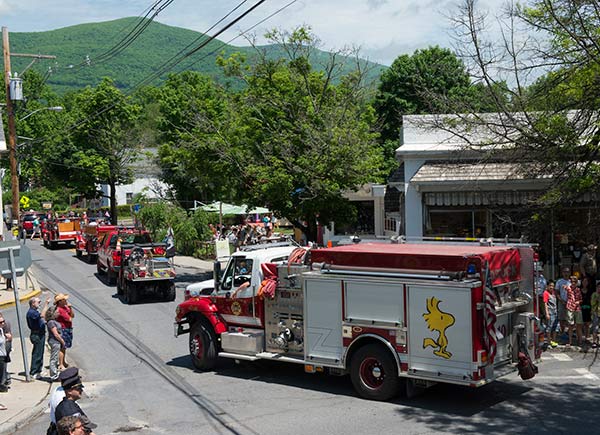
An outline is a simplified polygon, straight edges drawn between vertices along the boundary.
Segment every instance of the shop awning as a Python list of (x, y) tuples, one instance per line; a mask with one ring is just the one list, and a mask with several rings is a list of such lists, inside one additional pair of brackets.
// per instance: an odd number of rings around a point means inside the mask
[(519, 164), (505, 163), (466, 163), (444, 164), (427, 163), (422, 166), (410, 180), (410, 184), (415, 186), (418, 191), (427, 192), (478, 190), (504, 190), (509, 191), (520, 190), (533, 191), (546, 189), (551, 180), (551, 176), (543, 175), (532, 177), (524, 173)]
[(234, 215), (257, 214), (261, 214), (270, 213), (270, 209), (262, 207), (256, 207), (249, 210), (247, 205), (236, 205), (217, 201), (210, 204), (207, 204), (200, 207), (204, 211), (217, 213), (222, 212), (223, 215)]

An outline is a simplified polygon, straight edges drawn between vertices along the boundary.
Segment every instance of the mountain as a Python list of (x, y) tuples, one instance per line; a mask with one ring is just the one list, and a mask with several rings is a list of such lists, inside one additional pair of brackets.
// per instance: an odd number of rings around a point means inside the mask
[[(139, 18), (131, 17), (106, 22), (82, 24), (44, 32), (15, 32), (10, 34), (11, 53), (39, 53), (57, 56), (55, 60), (40, 60), (32, 67), (45, 74), (51, 68), (47, 83), (59, 93), (96, 85), (103, 77), (110, 76), (121, 90), (130, 90), (156, 72), (160, 72), (159, 78), (149, 83), (157, 86), (171, 72), (186, 70), (195, 70), (212, 77), (219, 83), (237, 88), (242, 85), (235, 80), (225, 77), (214, 61), (218, 55), (228, 56), (237, 52), (245, 54), (251, 63), (257, 52), (251, 47), (236, 47), (215, 39), (174, 68), (163, 72), (159, 70), (162, 65), (194, 41), (194, 47), (208, 38), (202, 33), (149, 21), (142, 22)], [(127, 34), (135, 34), (142, 24), (149, 26), (129, 45), (116, 55), (110, 50), (119, 44)], [(376, 83), (381, 72), (387, 67), (364, 60), (364, 65), (370, 70), (366, 80)], [(12, 71), (24, 71), (31, 59), (12, 57)], [(260, 46), (271, 58), (282, 54), (282, 47), (277, 45)], [(317, 51), (313, 64), (316, 68), (328, 58), (329, 52)], [(351, 71), (353, 66), (352, 59), (347, 58), (345, 72)]]

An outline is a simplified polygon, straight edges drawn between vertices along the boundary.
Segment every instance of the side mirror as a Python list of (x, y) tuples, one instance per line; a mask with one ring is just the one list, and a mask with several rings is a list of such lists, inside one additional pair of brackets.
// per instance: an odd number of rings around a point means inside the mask
[(216, 260), (213, 265), (213, 275), (215, 290), (217, 293), (219, 290), (220, 284), (221, 270), (221, 266), (220, 261)]

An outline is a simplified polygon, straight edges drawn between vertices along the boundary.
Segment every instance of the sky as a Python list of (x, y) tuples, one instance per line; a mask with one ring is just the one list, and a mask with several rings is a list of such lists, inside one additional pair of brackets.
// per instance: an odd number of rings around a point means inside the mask
[[(402, 54), (412, 54), (415, 50), (433, 45), (451, 48), (450, 25), (447, 16), (456, 14), (459, 0), (298, 0), (254, 30), (259, 37), (267, 30), (274, 28), (290, 30), (300, 25), (309, 25), (322, 44), (323, 49), (332, 50), (348, 47), (360, 47), (361, 56), (388, 66), (396, 57)], [(0, 0), (0, 25), (7, 27), (10, 32), (29, 32), (50, 30), (82, 23), (106, 21), (129, 16), (139, 16), (157, 0)], [(175, 0), (157, 16), (156, 21), (173, 26), (204, 32), (242, 1), (240, 0)], [(219, 39), (227, 41), (287, 4), (292, 0), (267, 0)], [(502, 4), (501, 0), (479, 0), (480, 6), (494, 12)], [(254, 4), (258, 0), (247, 0), (240, 10)], [(245, 45), (243, 38), (237, 38), (231, 45)]]

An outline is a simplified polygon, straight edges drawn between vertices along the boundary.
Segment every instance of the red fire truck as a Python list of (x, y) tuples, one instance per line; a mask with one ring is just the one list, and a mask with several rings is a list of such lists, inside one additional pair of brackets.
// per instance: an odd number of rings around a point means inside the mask
[(42, 237), (44, 246), (53, 249), (60, 243), (70, 244), (75, 242), (80, 231), (80, 223), (78, 219), (64, 218), (54, 218), (46, 221), (42, 228)]
[(93, 263), (97, 255), (98, 241), (102, 236), (105, 233), (116, 230), (118, 227), (114, 225), (96, 224), (96, 221), (82, 226), (81, 232), (78, 232), (75, 244), (76, 254), (79, 259), (85, 255), (88, 263)]
[(534, 293), (534, 250), (528, 245), (481, 246), (475, 244), (403, 243), (360, 243), (310, 251), (306, 261), (298, 262), (298, 254), (293, 252), (287, 264), (276, 266), (263, 265), (263, 280), (260, 288), (248, 285), (247, 275), (236, 262), (230, 262), (222, 275), (215, 264), (215, 289), (211, 295), (189, 294), (176, 310), (175, 336), (189, 332), (189, 349), (195, 368), (208, 371), (215, 366), (218, 357), (253, 361), (265, 359), (302, 364), (307, 372), (326, 372), (339, 375), (349, 374), (358, 394), (367, 399), (386, 400), (401, 392), (411, 396), (422, 389), (439, 382), (479, 387), (515, 370), (522, 355), (533, 361), (541, 354)]

